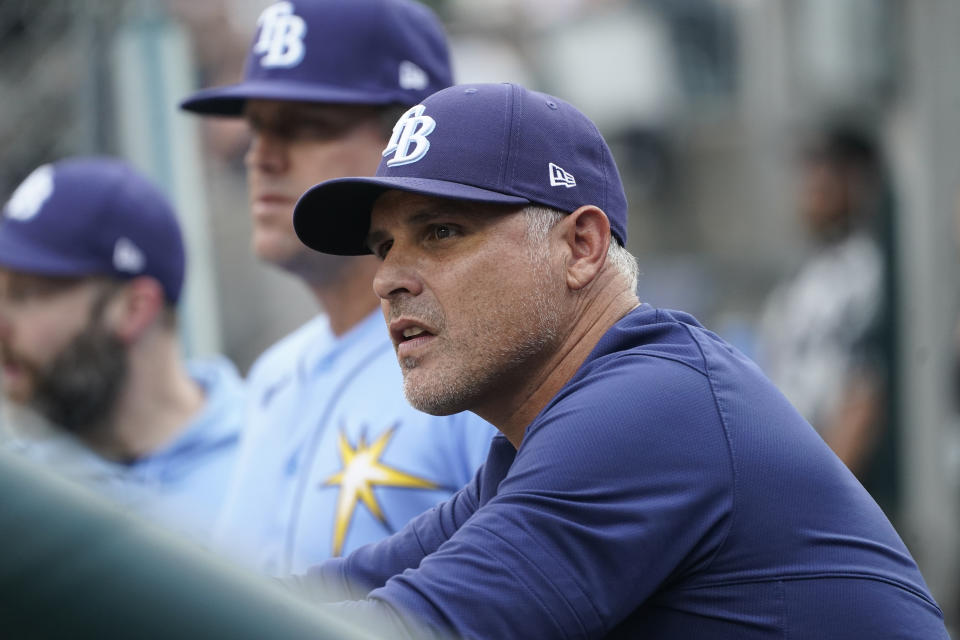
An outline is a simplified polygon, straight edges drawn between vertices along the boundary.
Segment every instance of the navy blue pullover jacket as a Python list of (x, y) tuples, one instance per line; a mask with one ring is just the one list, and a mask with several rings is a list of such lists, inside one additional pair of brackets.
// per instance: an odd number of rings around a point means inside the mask
[(423, 637), (429, 631), (472, 639), (663, 638), (770, 639), (947, 638), (941, 614), (906, 547), (875, 502), (820, 438), (752, 362), (685, 314), (641, 306), (612, 326), (572, 378), (530, 424), (518, 451), (501, 435), (495, 437), (487, 461), (467, 487), (390, 538), (313, 569), (306, 583), (347, 589), (354, 601), (332, 605), (345, 614), (361, 617), (382, 616), (390, 637)]

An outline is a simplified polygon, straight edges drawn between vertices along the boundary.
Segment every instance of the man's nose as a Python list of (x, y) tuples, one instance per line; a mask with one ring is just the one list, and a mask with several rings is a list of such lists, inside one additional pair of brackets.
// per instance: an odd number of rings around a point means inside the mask
[(388, 301), (402, 294), (416, 296), (423, 292), (423, 284), (416, 269), (396, 251), (392, 249), (380, 265), (375, 275), (373, 285), (374, 291), (381, 300)]
[(245, 156), (245, 163), (248, 170), (258, 170), (267, 173), (283, 173), (289, 166), (289, 143), (282, 137), (265, 132), (256, 132), (253, 137), (249, 148)]
[(12, 329), (12, 324), (9, 315), (9, 310), (6, 304), (3, 300), (0, 300), (0, 341), (5, 341), (9, 339)]

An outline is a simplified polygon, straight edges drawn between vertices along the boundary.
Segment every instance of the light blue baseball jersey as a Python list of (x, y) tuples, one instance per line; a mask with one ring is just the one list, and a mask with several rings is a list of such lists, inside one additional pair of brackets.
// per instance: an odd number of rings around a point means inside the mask
[(202, 409), (174, 440), (153, 453), (130, 464), (120, 464), (102, 458), (68, 434), (39, 422), (15, 432), (15, 436), (5, 447), (34, 460), (65, 477), (152, 521), (201, 541), (208, 539), (223, 501), (239, 448), (240, 432), (243, 427), (243, 383), (233, 364), (223, 357), (189, 362), (188, 373), (204, 390), (205, 402)]
[(300, 572), (330, 556), (338, 556), (393, 533), (415, 516), (442, 501), (468, 483), (487, 454), (495, 428), (470, 413), (435, 418), (411, 408), (402, 392), (402, 375), (382, 316), (378, 310), (338, 339), (332, 332), (325, 316), (318, 316), (267, 350), (252, 367), (247, 380), (247, 425), (235, 474), (215, 536), (216, 544), (242, 562), (274, 576)]

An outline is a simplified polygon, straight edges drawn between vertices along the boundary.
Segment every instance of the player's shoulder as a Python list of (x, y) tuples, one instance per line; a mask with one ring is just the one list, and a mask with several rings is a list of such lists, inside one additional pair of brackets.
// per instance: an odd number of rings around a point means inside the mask
[(647, 439), (662, 431), (668, 434), (675, 424), (698, 425), (699, 429), (714, 431), (720, 426), (713, 378), (715, 369), (743, 383), (752, 370), (745, 357), (687, 314), (643, 305), (611, 328), (574, 376), (549, 403), (537, 422), (567, 423), (574, 434), (587, 422), (594, 433), (608, 433), (615, 440), (625, 437)]
[(611, 327), (598, 343), (573, 379), (588, 387), (594, 382), (600, 383), (595, 391), (602, 392), (617, 383), (635, 387), (638, 377), (649, 376), (656, 378), (670, 374), (680, 375), (686, 369), (702, 376), (706, 374), (706, 361), (714, 348), (727, 352), (729, 348), (721, 339), (706, 329), (692, 316), (684, 312), (657, 308), (644, 304), (629, 313)]
[(332, 339), (328, 319), (325, 315), (321, 314), (308, 321), (292, 332), (282, 338), (266, 349), (253, 363), (247, 376), (247, 384), (252, 388), (264, 383), (269, 384), (272, 379), (294, 369), (299, 359), (306, 351), (310, 347), (323, 340)]
[(204, 388), (208, 393), (212, 390), (223, 390), (232, 394), (239, 394), (243, 383), (239, 373), (233, 362), (222, 354), (198, 358), (191, 358), (186, 364), (190, 377)]
[(648, 434), (675, 422), (679, 418), (685, 422), (697, 417), (697, 422), (716, 418), (714, 397), (708, 376), (703, 370), (702, 360), (686, 359), (668, 351), (638, 349), (610, 355), (564, 389), (554, 399), (554, 416), (563, 420), (570, 419), (574, 428), (579, 421), (589, 421), (596, 431), (618, 431), (625, 424), (644, 425), (642, 430)]

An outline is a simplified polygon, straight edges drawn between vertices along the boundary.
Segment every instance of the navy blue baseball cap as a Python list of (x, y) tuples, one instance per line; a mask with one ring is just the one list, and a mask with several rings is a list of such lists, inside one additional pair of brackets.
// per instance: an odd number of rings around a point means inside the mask
[(15, 191), (0, 213), (0, 268), (38, 275), (61, 277), (82, 277), (98, 275), (127, 279), (143, 275), (153, 277), (161, 283), (167, 300), (176, 304), (181, 293), (185, 267), (184, 245), (179, 225), (171, 205), (157, 187), (123, 161), (104, 157), (85, 157), (64, 160), (36, 168)]
[(294, 210), (294, 227), (302, 243), (320, 252), (343, 255), (370, 254), (366, 242), (373, 203), (386, 190), (399, 190), (431, 196), (479, 202), (522, 205), (537, 204), (570, 213), (584, 205), (594, 205), (606, 212), (614, 238), (625, 247), (627, 235), (627, 203), (621, 180), (610, 150), (593, 122), (571, 105), (559, 99), (512, 84), (457, 85), (438, 92), (405, 113), (396, 124), (375, 176), (332, 179), (314, 186), (301, 196)]
[(367, 105), (416, 104), (432, 93), (453, 83), (446, 37), (440, 21), (430, 9), (412, 0), (289, 0), (272, 4), (259, 17), (257, 30), (246, 63), (243, 82), (200, 91), (181, 103), (183, 109), (205, 115), (240, 116), (247, 99), (260, 99)]

